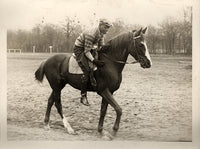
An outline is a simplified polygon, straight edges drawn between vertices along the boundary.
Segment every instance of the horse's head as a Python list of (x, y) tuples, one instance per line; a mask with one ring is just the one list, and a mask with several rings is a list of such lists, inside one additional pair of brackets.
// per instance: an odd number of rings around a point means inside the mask
[(137, 31), (135, 30), (131, 32), (131, 39), (128, 49), (129, 53), (135, 58), (135, 60), (139, 62), (142, 68), (150, 68), (152, 64), (152, 63), (149, 53), (147, 46), (144, 39), (144, 35), (147, 29), (148, 28), (142, 29), (141, 27), (141, 29)]

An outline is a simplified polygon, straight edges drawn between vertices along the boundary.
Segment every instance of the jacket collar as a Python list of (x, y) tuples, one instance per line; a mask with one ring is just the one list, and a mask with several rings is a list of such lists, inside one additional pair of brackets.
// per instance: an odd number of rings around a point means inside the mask
[(101, 37), (105, 36), (104, 35), (104, 34), (100, 32), (99, 27), (96, 29), (96, 36)]

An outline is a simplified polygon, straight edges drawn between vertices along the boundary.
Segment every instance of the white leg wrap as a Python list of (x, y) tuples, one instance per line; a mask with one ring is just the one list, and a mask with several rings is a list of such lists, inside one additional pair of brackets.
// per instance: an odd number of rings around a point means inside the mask
[(69, 134), (74, 134), (75, 132), (74, 131), (67, 120), (65, 116), (63, 116), (63, 122), (64, 126), (68, 131)]

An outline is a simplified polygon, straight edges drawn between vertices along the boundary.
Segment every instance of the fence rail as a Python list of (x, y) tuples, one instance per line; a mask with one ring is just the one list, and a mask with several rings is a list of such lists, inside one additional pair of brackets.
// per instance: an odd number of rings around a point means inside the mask
[(7, 49), (7, 52), (10, 53), (23, 53), (21, 51), (23, 50), (20, 49)]

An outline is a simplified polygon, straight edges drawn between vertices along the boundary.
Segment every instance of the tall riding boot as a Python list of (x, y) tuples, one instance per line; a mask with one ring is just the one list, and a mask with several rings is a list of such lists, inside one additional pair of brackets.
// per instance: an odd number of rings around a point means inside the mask
[(92, 86), (96, 87), (97, 85), (97, 83), (94, 77), (94, 73), (92, 69), (91, 68), (90, 75), (90, 81)]
[(85, 105), (88, 106), (90, 105), (87, 99), (87, 84), (88, 78), (87, 80), (88, 76), (87, 78), (84, 74), (82, 77), (81, 88), (81, 98), (80, 102)]

